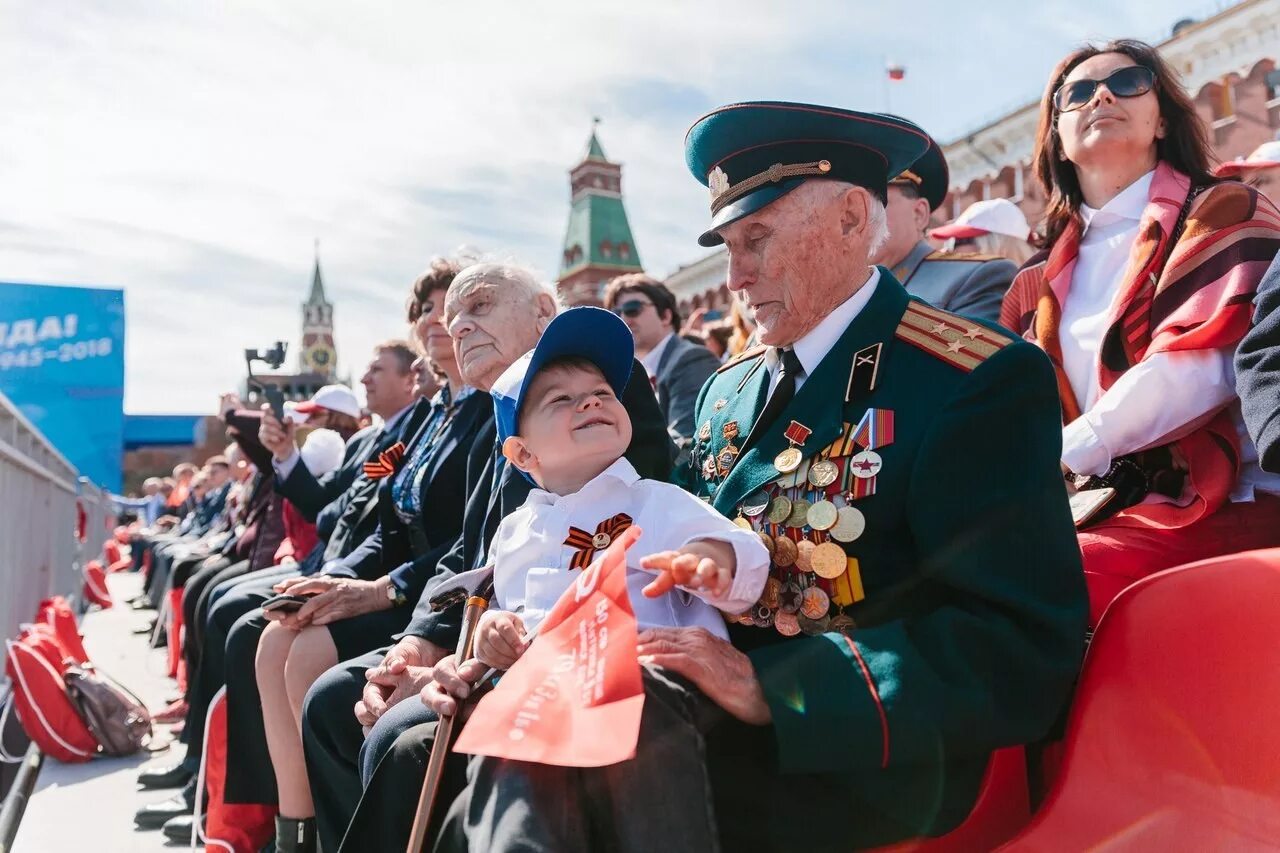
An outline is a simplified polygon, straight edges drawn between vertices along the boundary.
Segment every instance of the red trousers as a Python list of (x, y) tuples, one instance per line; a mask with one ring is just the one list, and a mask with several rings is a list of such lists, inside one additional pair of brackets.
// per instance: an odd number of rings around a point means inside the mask
[(1188, 563), (1238, 552), (1280, 545), (1280, 497), (1259, 492), (1254, 502), (1228, 503), (1211, 515), (1184, 528), (1166, 529), (1119, 527), (1103, 522), (1078, 533), (1090, 600), (1090, 625), (1094, 626), (1110, 603), (1124, 588), (1153, 573)]

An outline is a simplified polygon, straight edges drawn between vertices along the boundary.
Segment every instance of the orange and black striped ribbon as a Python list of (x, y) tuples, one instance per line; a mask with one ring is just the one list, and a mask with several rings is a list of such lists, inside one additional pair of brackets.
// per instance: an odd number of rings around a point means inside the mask
[(397, 442), (391, 447), (379, 454), (376, 460), (363, 463), (363, 473), (368, 479), (375, 480), (384, 478), (394, 473), (405, 452), (405, 445), (401, 442)]
[(577, 549), (570, 563), (570, 569), (585, 569), (599, 549), (593, 544), (594, 536), (601, 534), (607, 534), (611, 542), (632, 525), (632, 518), (623, 512), (597, 524), (594, 535), (576, 527), (570, 526), (568, 535), (563, 544)]

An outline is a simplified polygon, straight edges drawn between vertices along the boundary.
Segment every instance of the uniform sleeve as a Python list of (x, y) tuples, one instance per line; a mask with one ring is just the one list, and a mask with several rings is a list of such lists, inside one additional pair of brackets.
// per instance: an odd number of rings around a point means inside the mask
[(973, 265), (972, 273), (953, 291), (948, 302), (947, 310), (970, 317), (996, 323), (1000, 317), (1002, 302), (1009, 289), (1018, 268), (1009, 260), (992, 260)]
[(714, 355), (705, 347), (693, 345), (689, 348), (679, 364), (675, 365), (668, 386), (668, 432), (683, 456), (695, 432), (695, 412), (700, 393), (708, 377), (712, 376), (720, 365)]
[(1048, 732), (1067, 696), (1081, 660), (1087, 613), (1087, 599), (1077, 543), (1059, 470), (1060, 432), (1054, 376), (1045, 356), (1030, 346), (1015, 343), (977, 368), (950, 402), (939, 411), (914, 463), (905, 505), (923, 582), (936, 586), (939, 606), (922, 614), (856, 630), (849, 637), (834, 633), (777, 644), (750, 654), (772, 711), (780, 764), (784, 772), (848, 772), (918, 762), (936, 762), (945, 755), (982, 755), (998, 747), (1031, 742)]
[(1261, 468), (1272, 473), (1280, 473), (1280, 407), (1275, 403), (1280, 397), (1280, 256), (1277, 256), (1259, 286), (1252, 329), (1244, 337), (1235, 356), (1235, 370), (1243, 417), (1250, 436), (1257, 447)]
[[(732, 613), (742, 613), (758, 601), (768, 576), (770, 558), (759, 537), (754, 531), (739, 528), (709, 505), (678, 488), (667, 484), (649, 483), (652, 489), (646, 502), (646, 519), (657, 535), (655, 540), (661, 550), (676, 550), (698, 540), (708, 540), (726, 543), (733, 548), (736, 563), (734, 578), (729, 590), (722, 596), (714, 596), (699, 590), (687, 591), (721, 610)], [(642, 529), (649, 529), (641, 522)]]

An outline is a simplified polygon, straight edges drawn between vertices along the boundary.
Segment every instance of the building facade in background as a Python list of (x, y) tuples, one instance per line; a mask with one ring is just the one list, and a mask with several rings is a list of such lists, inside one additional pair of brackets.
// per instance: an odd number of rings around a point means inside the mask
[(626, 212), (621, 189), (621, 165), (608, 160), (593, 128), (584, 158), (570, 172), (571, 205), (557, 283), (559, 294), (564, 305), (601, 305), (604, 285), (616, 275), (643, 271)]
[[(1178, 71), (1208, 129), (1216, 158), (1225, 161), (1246, 156), (1261, 143), (1280, 137), (1280, 0), (1243, 0), (1202, 21), (1177, 21), (1170, 37), (1157, 45), (1163, 57)], [(950, 169), (951, 185), (948, 196), (935, 214), (935, 226), (951, 221), (974, 201), (1005, 197), (1017, 203), (1035, 229), (1040, 224), (1047, 201), (1031, 170), (1039, 107), (1038, 98), (943, 146)], [(727, 259), (724, 250), (679, 268), (665, 280), (686, 313), (697, 308), (725, 309), (731, 300), (726, 286)]]

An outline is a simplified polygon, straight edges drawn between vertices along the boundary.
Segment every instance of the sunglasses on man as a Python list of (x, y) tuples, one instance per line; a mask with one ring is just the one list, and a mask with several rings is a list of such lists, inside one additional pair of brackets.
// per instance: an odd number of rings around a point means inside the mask
[(1115, 71), (1102, 80), (1083, 79), (1064, 84), (1055, 91), (1053, 98), (1053, 104), (1059, 112), (1070, 112), (1082, 108), (1092, 100), (1099, 86), (1104, 84), (1115, 98), (1131, 98), (1143, 95), (1151, 91), (1155, 81), (1155, 73), (1150, 69), (1140, 65), (1122, 68)]
[(611, 311), (619, 317), (635, 318), (644, 312), (645, 308), (654, 303), (641, 300), (628, 300), (620, 304)]

